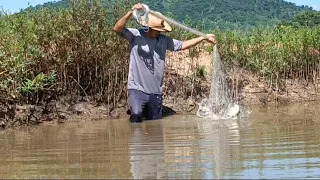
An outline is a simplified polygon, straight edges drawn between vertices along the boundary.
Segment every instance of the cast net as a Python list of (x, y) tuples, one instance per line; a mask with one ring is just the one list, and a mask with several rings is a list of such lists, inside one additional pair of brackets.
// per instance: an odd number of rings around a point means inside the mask
[(209, 97), (204, 99), (200, 102), (198, 110), (197, 115), (201, 117), (210, 117), (214, 119), (227, 119), (232, 118), (237, 116), (240, 110), (238, 105), (235, 102), (232, 95), (231, 90), (229, 86), (227, 81), (226, 74), (224, 71), (223, 64), (221, 60), (219, 52), (216, 46), (213, 47), (213, 52), (211, 82)]

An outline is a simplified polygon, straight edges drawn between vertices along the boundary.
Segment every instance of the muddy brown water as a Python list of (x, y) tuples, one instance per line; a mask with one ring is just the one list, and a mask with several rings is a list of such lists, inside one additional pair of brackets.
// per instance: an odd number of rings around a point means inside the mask
[(320, 115), (320, 103), (304, 103), (295, 105), (281, 107), (255, 108), (248, 119), (221, 121), (212, 121), (191, 116), (176, 115), (162, 120), (145, 122), (141, 124), (130, 124), (127, 120), (73, 121), (64, 124), (54, 125), (47, 125), (25, 129), (0, 131), (0, 178), (107, 178), (122, 179), (135, 178), (144, 179), (167, 178), (184, 179), (241, 178), (245, 179), (252, 178), (320, 178)]

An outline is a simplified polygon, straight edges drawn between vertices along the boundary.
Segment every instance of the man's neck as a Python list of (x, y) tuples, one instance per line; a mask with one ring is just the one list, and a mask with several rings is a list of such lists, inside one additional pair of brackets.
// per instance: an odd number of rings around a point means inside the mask
[(152, 39), (153, 39), (153, 38), (150, 33), (151, 32), (146, 32), (146, 37)]

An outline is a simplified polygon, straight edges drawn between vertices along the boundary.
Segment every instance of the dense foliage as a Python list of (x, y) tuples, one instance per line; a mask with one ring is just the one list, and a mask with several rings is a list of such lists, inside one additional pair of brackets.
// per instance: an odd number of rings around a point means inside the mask
[(315, 27), (320, 25), (320, 11), (313, 11), (311, 12), (306, 12), (298, 14), (298, 15), (291, 20), (289, 21), (285, 21), (281, 23), (279, 23), (280, 27), (281, 25), (286, 26), (296, 27), (298, 28), (303, 26), (306, 27)]
[[(93, 6), (89, 7), (83, 2), (73, 4), (72, 9), (41, 9), (40, 11), (30, 9), (21, 13), (13, 15), (5, 15), (0, 18), (0, 88), (0, 92), (12, 98), (21, 98), (26, 102), (34, 104), (46, 99), (50, 100), (58, 94), (71, 94), (77, 96), (84, 96), (94, 94), (99, 95), (99, 100), (107, 102), (116, 102), (116, 99), (125, 94), (120, 92), (126, 87), (127, 59), (127, 48), (124, 42), (119, 39), (111, 29), (115, 21), (109, 21), (108, 16), (110, 10), (101, 7), (98, 2), (93, 2)], [(116, 18), (123, 14), (121, 8), (113, 13)], [(110, 96), (102, 96), (106, 94)]]
[[(188, 17), (194, 22), (199, 22), (205, 24), (207, 29), (217, 28), (224, 29), (245, 29), (257, 26), (271, 26), (282, 21), (286, 21), (290, 20), (295, 16), (302, 12), (308, 11), (312, 11), (312, 8), (307, 6), (297, 6), (293, 3), (282, 0), (212, 0), (208, 1), (204, 0), (199, 0), (195, 1), (191, 0), (146, 0), (142, 2), (150, 6), (150, 8), (161, 12), (167, 15), (171, 14), (176, 20), (182, 21)], [(38, 9), (42, 7), (70, 7), (71, 5), (70, 0), (60, 0), (62, 1), (45, 3), (43, 6), (39, 5), (34, 8)], [(104, 7), (112, 7), (116, 1), (112, 0), (103, 0)], [(128, 1), (128, 4), (132, 4), (139, 1), (135, 0), (136, 1)]]

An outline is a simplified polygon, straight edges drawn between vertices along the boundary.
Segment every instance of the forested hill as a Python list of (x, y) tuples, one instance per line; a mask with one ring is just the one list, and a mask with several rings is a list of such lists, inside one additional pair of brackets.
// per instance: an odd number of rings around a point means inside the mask
[[(171, 14), (174, 19), (181, 21), (185, 20), (187, 16), (194, 22), (205, 22), (206, 25), (211, 27), (230, 28), (242, 28), (260, 25), (273, 25), (279, 22), (290, 20), (300, 13), (306, 11), (312, 11), (313, 9), (307, 6), (297, 6), (293, 3), (282, 0), (196, 0), (146, 0), (142, 2), (148, 5), (151, 9), (159, 11), (166, 15)], [(36, 8), (51, 6), (58, 7), (70, 7), (70, 0), (60, 0), (62, 1), (46, 3), (35, 7)], [(107, 7), (115, 0), (104, 0)]]

